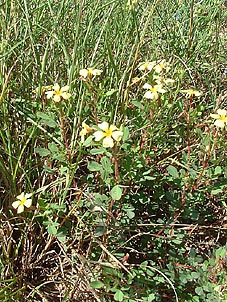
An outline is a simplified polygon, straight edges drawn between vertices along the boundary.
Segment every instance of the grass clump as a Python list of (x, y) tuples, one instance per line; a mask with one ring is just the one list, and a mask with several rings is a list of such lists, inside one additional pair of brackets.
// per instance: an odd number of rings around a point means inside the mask
[(0, 223), (0, 301), (6, 301), (167, 301), (225, 301), (227, 297), (226, 280), (226, 161), (225, 157), (226, 139), (226, 92), (227, 70), (225, 53), (227, 12), (222, 0), (204, 1), (91, 1), (6, 1), (0, 5)]

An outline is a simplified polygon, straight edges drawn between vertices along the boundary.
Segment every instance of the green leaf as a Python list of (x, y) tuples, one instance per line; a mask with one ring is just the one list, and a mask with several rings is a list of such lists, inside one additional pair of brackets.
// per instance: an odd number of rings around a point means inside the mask
[(47, 230), (50, 235), (56, 235), (57, 233), (57, 229), (54, 224), (50, 224), (47, 226)]
[(48, 149), (50, 150), (51, 154), (53, 154), (56, 153), (54, 154), (59, 153), (59, 149), (57, 145), (53, 142), (52, 143), (48, 143)]
[(94, 161), (90, 161), (89, 163), (88, 161), (88, 169), (93, 172), (94, 171), (100, 171), (102, 169), (102, 165), (101, 165), (98, 163)]
[(85, 141), (84, 140), (83, 146), (87, 147), (90, 146), (91, 143), (93, 139), (93, 136), (88, 136)]
[(155, 298), (155, 294), (151, 293), (153, 294), (149, 294), (148, 298), (147, 296), (147, 301), (150, 302), (154, 300)]
[(124, 297), (124, 295), (122, 291), (121, 290), (117, 290), (114, 296), (114, 300), (117, 301), (123, 301)]
[(215, 189), (211, 191), (212, 196), (213, 195), (216, 195), (223, 192), (223, 190), (221, 189)]
[(124, 143), (129, 137), (129, 128), (127, 127), (122, 127), (123, 135), (122, 139)]
[(49, 116), (48, 114), (41, 112), (37, 112), (37, 117), (40, 118), (41, 118), (41, 119), (40, 123), (44, 125), (46, 125), (52, 128), (54, 128), (58, 126), (58, 125), (52, 116)]
[(120, 200), (122, 195), (123, 190), (122, 189), (119, 185), (115, 185), (117, 186), (114, 186), (110, 192), (111, 197), (115, 200)]
[(40, 147), (36, 147), (35, 150), (35, 152), (39, 154), (40, 156), (44, 157), (50, 155), (50, 151), (48, 149)]
[(113, 170), (111, 166), (111, 162), (109, 158), (105, 156), (103, 158), (102, 156), (101, 163), (101, 164), (104, 170), (109, 173), (113, 173)]
[(95, 148), (91, 150), (90, 149), (90, 153), (93, 155), (101, 154), (105, 153), (106, 150), (103, 148)]
[(204, 294), (203, 288), (201, 287), (196, 287), (195, 289), (195, 293), (199, 295), (199, 296)]
[(177, 170), (174, 166), (170, 165), (167, 167), (167, 170), (170, 176), (171, 175), (174, 179), (179, 178), (179, 175)]
[(106, 232), (107, 231), (106, 226), (105, 224), (101, 224), (97, 225), (97, 226), (95, 230), (95, 237), (103, 236)]
[(126, 214), (128, 217), (129, 218), (131, 219), (135, 217), (135, 213), (133, 211), (129, 210), (128, 211), (127, 209)]
[(221, 174), (222, 172), (222, 168), (220, 166), (218, 166), (216, 167), (215, 168), (214, 174), (218, 175), (216, 174)]
[(142, 103), (138, 101), (132, 101), (132, 104), (136, 107), (140, 109), (143, 109), (144, 107)]
[(114, 93), (118, 91), (117, 89), (113, 89), (109, 90), (107, 93), (106, 91), (106, 96), (110, 96), (114, 94)]
[(94, 289), (102, 288), (104, 285), (104, 283), (98, 280), (94, 281), (91, 281), (90, 284), (91, 288), (96, 288)]

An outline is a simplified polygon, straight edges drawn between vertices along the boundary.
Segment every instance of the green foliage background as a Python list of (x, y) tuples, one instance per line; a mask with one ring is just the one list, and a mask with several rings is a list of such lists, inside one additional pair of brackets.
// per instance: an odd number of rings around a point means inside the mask
[[(227, 11), (222, 0), (187, 0), (139, 1), (130, 7), (130, 1), (106, 0), (27, 1), (5, 0), (0, 3), (0, 250), (0, 300), (5, 301), (169, 301), (203, 301), (218, 302), (227, 300), (226, 277), (227, 258), (226, 247), (226, 129), (216, 129), (209, 114), (216, 113), (218, 108), (225, 109), (227, 73), (226, 57), (227, 37), (226, 26)], [(153, 73), (145, 75), (137, 68), (142, 62), (163, 59), (170, 63), (170, 70), (163, 75), (176, 81), (157, 101), (144, 99), (143, 83), (154, 84)], [(95, 127), (103, 121), (114, 124), (123, 131), (123, 139), (112, 148), (104, 148), (89, 135), (82, 145), (80, 135), (83, 121)], [(57, 104), (47, 98), (41, 87), (54, 84), (69, 85), (72, 96), (68, 101)], [(12, 207), (12, 203), (21, 192), (33, 193), (33, 206), (20, 215)], [(89, 67), (102, 68), (102, 74), (88, 81), (80, 77), (80, 69)], [(192, 88), (201, 91), (202, 96), (187, 98), (182, 90)]]

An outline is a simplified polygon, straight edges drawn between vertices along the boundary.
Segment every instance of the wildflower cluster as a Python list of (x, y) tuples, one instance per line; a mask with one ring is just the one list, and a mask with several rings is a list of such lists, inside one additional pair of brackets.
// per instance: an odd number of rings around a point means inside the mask
[(145, 72), (145, 75), (150, 73), (151, 71), (152, 73), (152, 77), (153, 85), (146, 83), (143, 86), (144, 89), (147, 89), (147, 92), (143, 96), (147, 99), (157, 100), (160, 96), (160, 94), (163, 94), (167, 92), (167, 91), (164, 86), (169, 86), (173, 84), (175, 80), (171, 79), (167, 78), (167, 79), (163, 77), (164, 70), (166, 73), (169, 69), (169, 64), (166, 60), (162, 59), (164, 60), (152, 61), (147, 61), (139, 65), (138, 69), (143, 72)]
[(114, 146), (114, 142), (116, 142), (120, 141), (123, 135), (123, 132), (118, 129), (115, 125), (110, 125), (109, 127), (109, 123), (105, 122), (98, 124), (98, 126), (99, 130), (96, 130), (87, 125), (84, 121), (82, 124), (82, 128), (83, 127), (79, 134), (81, 138), (81, 140), (82, 144), (85, 140), (85, 136), (91, 132), (94, 132), (93, 135), (96, 142), (98, 142), (102, 140), (103, 144), (103, 147), (107, 148), (111, 148)]

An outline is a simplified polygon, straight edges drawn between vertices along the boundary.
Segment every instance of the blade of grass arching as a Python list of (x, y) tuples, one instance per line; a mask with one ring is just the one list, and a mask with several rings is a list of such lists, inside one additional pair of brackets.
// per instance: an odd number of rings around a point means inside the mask
[(3, 100), (3, 98), (7, 88), (7, 84), (8, 84), (11, 73), (13, 69), (17, 63), (17, 60), (16, 60), (12, 67), (10, 69), (7, 75), (6, 74), (6, 78), (3, 84), (0, 96), (0, 106)]
[(34, 47), (35, 43), (34, 41), (33, 34), (31, 27), (31, 17), (28, 10), (27, 4), (27, 0), (23, 0), (24, 5), (24, 9), (21, 5), (21, 2), (18, 3), (18, 4), (20, 7), (23, 12), (24, 10), (24, 14), (27, 22), (27, 28), (28, 30), (31, 43), (32, 50), (36, 65), (38, 65), (38, 61), (36, 56), (36, 52)]
[(104, 17), (105, 22), (104, 23), (101, 30), (100, 29), (100, 33), (96, 43), (94, 47), (94, 48), (91, 60), (91, 66), (93, 66), (93, 62), (96, 55), (97, 50), (102, 36), (110, 17), (114, 7), (114, 4), (113, 4), (106, 13)]
[[(69, 72), (69, 84), (71, 85), (75, 79), (74, 80), (75, 75), (75, 71), (78, 64), (78, 58), (77, 60), (78, 52), (78, 47), (80, 34), (81, 30), (81, 26), (82, 20), (83, 12), (85, 1), (86, 0), (82, 0), (79, 5), (77, 17), (75, 21), (76, 27), (75, 29), (74, 27), (74, 37), (73, 35), (74, 40), (74, 44), (72, 52), (71, 64)], [(74, 85), (70, 86), (73, 87)]]
[[(64, 144), (55, 137), (54, 136), (54, 135), (49, 132), (35, 121), (32, 119), (28, 117), (27, 116), (27, 121), (30, 122), (42, 131), (54, 141), (59, 145), (59, 146), (64, 147)], [(21, 115), (25, 116), (25, 112), (24, 114), (22, 111), (18, 111)]]
[(3, 181), (5, 188), (5, 189), (10, 190), (8, 189), (13, 187), (12, 183), (12, 179), (11, 175), (7, 170), (6, 166), (5, 166), (6, 164), (2, 157), (0, 159), (0, 172), (1, 178)]
[[(85, 34), (82, 46), (82, 49), (85, 49), (85, 46), (87, 42), (88, 37), (92, 28), (92, 27), (94, 20), (95, 19), (99, 8), (100, 0), (97, 0), (96, 4), (91, 16), (90, 21), (86, 29), (86, 34)], [(82, 55), (82, 62), (83, 60), (83, 53)]]
[[(152, 16), (156, 7), (156, 5), (159, 1), (160, 0), (156, 0), (155, 4), (154, 2), (147, 17), (147, 13), (148, 9), (145, 9), (144, 12), (143, 16), (141, 18), (140, 24), (142, 25), (144, 21), (145, 17), (146, 19), (144, 26), (143, 24), (143, 29), (140, 36), (138, 34), (136, 40), (131, 49), (125, 70), (121, 78), (119, 86), (119, 95), (122, 93), (127, 77), (128, 72), (130, 71), (130, 73), (128, 81), (132, 78), (133, 70), (134, 72), (134, 67), (136, 66), (140, 50), (141, 47), (145, 40), (145, 35), (150, 22)], [(123, 98), (121, 102), (121, 106), (120, 111), (121, 115), (124, 115), (125, 110), (128, 106), (128, 93), (127, 86), (126, 84), (126, 88), (123, 94)], [(114, 115), (114, 122), (115, 122), (117, 118), (117, 114), (120, 101), (120, 97), (118, 99)]]
[(50, 45), (48, 40), (46, 47), (45, 48), (44, 54), (42, 58), (41, 65), (41, 70), (39, 82), (40, 86), (42, 86), (44, 82), (45, 72), (46, 74), (46, 68), (48, 56), (49, 46)]
[(18, 168), (21, 163), (22, 156), (23, 156), (26, 149), (29, 143), (33, 136), (36, 129), (36, 127), (33, 127), (33, 128), (29, 136), (26, 141), (23, 145), (23, 148), (21, 149), (20, 154), (17, 155), (17, 161), (14, 169), (13, 176), (13, 181), (17, 180), (16, 179)]

